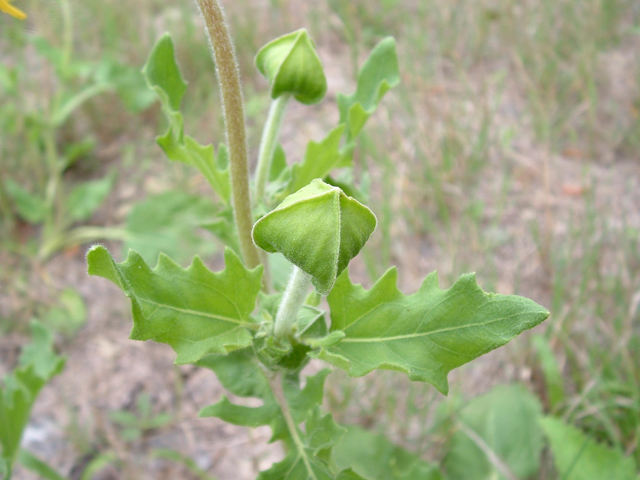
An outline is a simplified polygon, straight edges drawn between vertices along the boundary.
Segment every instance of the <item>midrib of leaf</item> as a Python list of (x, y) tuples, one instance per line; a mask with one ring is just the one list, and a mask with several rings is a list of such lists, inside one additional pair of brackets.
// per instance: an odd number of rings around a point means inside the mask
[[(236, 324), (240, 326), (255, 329), (260, 328), (257, 324), (219, 315), (212, 314), (210, 313), (173, 306), (156, 302), (147, 298), (138, 297), (138, 301), (139, 301), (154, 305), (159, 308), (162, 308), (182, 313), (210, 318)], [(155, 312), (148, 317), (149, 319)]]
[[(418, 303), (421, 299), (417, 299), (409, 304), (397, 303), (391, 301), (380, 303), (358, 317), (344, 329), (345, 332), (371, 313), (380, 307), (392, 305), (396, 306), (402, 309), (406, 307), (408, 308)], [(416, 332), (421, 326), (424, 321), (434, 309), (449, 300), (463, 293), (463, 291), (458, 291), (449, 296), (445, 296), (442, 300), (431, 306), (425, 313), (420, 323), (416, 328)], [(346, 316), (346, 312), (343, 306), (343, 316)], [(403, 295), (398, 290), (395, 295)], [(434, 331), (433, 333), (438, 333)]]
[(462, 325), (419, 333), (401, 335), (390, 337), (355, 338), (345, 338), (339, 343), (378, 343), (398, 340), (415, 338), (428, 336), (439, 333), (450, 331), (458, 330), (466, 328), (483, 326), (521, 315), (521, 313), (515, 313), (515, 314), (481, 323)]

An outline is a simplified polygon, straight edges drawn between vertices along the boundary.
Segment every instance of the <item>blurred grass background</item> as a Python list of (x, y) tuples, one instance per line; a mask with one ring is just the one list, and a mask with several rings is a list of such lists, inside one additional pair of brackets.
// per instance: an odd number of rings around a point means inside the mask
[[(522, 381), (543, 400), (547, 409), (640, 460), (640, 72), (640, 3), (633, 0), (321, 0), (314, 2), (239, 0), (225, 5), (235, 41), (246, 94), (250, 146), (254, 158), (269, 102), (266, 84), (253, 66), (254, 53), (270, 39), (303, 26), (309, 30), (327, 70), (330, 94), (319, 107), (293, 107), (283, 127), (283, 146), (292, 159), (310, 138), (317, 140), (336, 119), (335, 94), (352, 90), (357, 69), (372, 47), (384, 36), (393, 35), (398, 43), (402, 84), (387, 96), (366, 131), (356, 157), (358, 172), (371, 181), (371, 207), (381, 221), (377, 232), (353, 268), (358, 279), (368, 286), (391, 265), (398, 265), (402, 289), (413, 292), (428, 272), (438, 269), (443, 288), (464, 272), (475, 271), (484, 290), (527, 295), (550, 309), (553, 315), (541, 328), (453, 376), (453, 395), (463, 402), (499, 383)], [(203, 143), (221, 140), (223, 131), (216, 81), (202, 24), (191, 2), (73, 0), (73, 46), (78, 60), (108, 59), (141, 68), (155, 40), (165, 31), (171, 31), (177, 48), (176, 56), (189, 85), (183, 106), (188, 133)], [(194, 193), (203, 190), (203, 182), (184, 167), (166, 161), (153, 138), (165, 128), (157, 105), (132, 115), (110, 93), (91, 100), (56, 136), (60, 146), (90, 135), (97, 146), (65, 174), (69, 179), (100, 178), (112, 170), (119, 172), (115, 190), (91, 224), (113, 226), (121, 224), (134, 204), (151, 194), (176, 189)], [(26, 22), (0, 16), (0, 62), (18, 71), (16, 109), (0, 111), (0, 175), (34, 187), (42, 183), (25, 111), (40, 112), (57, 85), (48, 65), (27, 39), (32, 35), (42, 36), (56, 47), (63, 43), (63, 16), (56, 0), (24, 0), (18, 5), (29, 14)], [(434, 389), (386, 372), (351, 382), (334, 373), (328, 403), (339, 419), (391, 433), (395, 441), (436, 459), (449, 438), (436, 407), (442, 400)], [(81, 275), (56, 276), (57, 268), (84, 271), (82, 251), (69, 248), (51, 261), (53, 268), (19, 253), (39, 232), (19, 219), (3, 193), (0, 250), (0, 313), (5, 353), (21, 344), (28, 320), (54, 309), (67, 280), (82, 284)], [(89, 306), (103, 285), (93, 284), (80, 291)], [(127, 322), (120, 318), (93, 331), (95, 335)], [(88, 438), (93, 445), (109, 445), (109, 440), (92, 437)], [(78, 348), (78, 340), (66, 339), (65, 348)]]

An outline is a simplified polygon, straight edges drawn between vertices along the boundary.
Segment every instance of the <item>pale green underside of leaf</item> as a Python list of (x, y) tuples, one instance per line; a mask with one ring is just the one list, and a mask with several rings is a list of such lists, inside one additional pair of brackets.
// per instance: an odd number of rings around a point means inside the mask
[(554, 462), (560, 478), (564, 480), (599, 480), (603, 479), (620, 480), (632, 480), (637, 479), (637, 467), (632, 457), (626, 456), (621, 450), (597, 443), (583, 432), (575, 427), (565, 424), (562, 420), (552, 417), (544, 417), (540, 423), (549, 441), (554, 458)]
[(463, 275), (450, 289), (443, 290), (438, 287), (438, 278), (435, 272), (428, 276), (417, 293), (405, 297), (396, 287), (397, 273), (393, 267), (369, 291), (351, 283), (346, 271), (339, 277), (328, 297), (332, 322), (331, 331), (343, 331), (346, 337), (335, 345), (315, 351), (314, 355), (345, 370), (350, 376), (362, 376), (376, 369), (389, 369), (405, 372), (413, 380), (429, 382), (444, 394), (448, 391), (447, 375), (449, 371), (505, 344), (523, 331), (539, 324), (548, 317), (549, 312), (531, 300), (521, 297), (485, 293), (477, 285), (474, 274)]
[(215, 274), (208, 270), (199, 257), (195, 257), (191, 266), (185, 269), (177, 265), (166, 256), (161, 254), (157, 266), (152, 270), (136, 252), (130, 251), (126, 261), (117, 265), (104, 247), (97, 245), (90, 249), (87, 256), (89, 274), (101, 276), (113, 282), (131, 299), (133, 324), (130, 338), (136, 340), (152, 340), (170, 345), (177, 354), (176, 364), (193, 363), (208, 353), (226, 354), (231, 351), (252, 345), (252, 338), (249, 329), (258, 329), (251, 315), (261, 286), (262, 266), (250, 271), (245, 268), (237, 255), (227, 248), (225, 252), (226, 269)]

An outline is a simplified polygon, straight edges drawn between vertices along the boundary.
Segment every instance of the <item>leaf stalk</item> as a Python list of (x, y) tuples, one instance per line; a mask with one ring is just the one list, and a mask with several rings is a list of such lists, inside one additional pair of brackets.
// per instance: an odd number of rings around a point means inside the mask
[(291, 334), (298, 312), (303, 305), (307, 297), (312, 277), (297, 266), (294, 266), (277, 312), (274, 330), (274, 336), (279, 339), (283, 339), (288, 338)]
[(287, 104), (291, 96), (290, 94), (283, 94), (273, 101), (271, 104), (268, 117), (264, 127), (260, 147), (256, 174), (255, 197), (256, 201), (263, 199), (269, 175), (278, 138)]

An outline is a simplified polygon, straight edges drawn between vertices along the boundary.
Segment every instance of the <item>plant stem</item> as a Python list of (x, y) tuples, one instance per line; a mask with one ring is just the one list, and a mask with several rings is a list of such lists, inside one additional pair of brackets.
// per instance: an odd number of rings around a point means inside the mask
[(221, 7), (217, 0), (197, 0), (200, 9), (206, 25), (213, 51), (213, 55), (218, 77), (224, 114), (227, 140), (229, 151), (232, 194), (232, 202), (234, 209), (234, 216), (238, 232), (241, 252), (245, 263), (248, 268), (254, 268), (260, 264), (260, 257), (251, 237), (251, 231), (253, 222), (249, 189), (249, 178), (247, 156), (247, 149), (243, 101), (238, 68), (232, 43)]
[(296, 423), (290, 411), (282, 385), (282, 372), (278, 372), (271, 375), (267, 375), (269, 385), (281, 410), (291, 436), (299, 455), (302, 459), (305, 465), (306, 470), (310, 474), (310, 478), (315, 478), (303, 443), (300, 437)]
[(265, 124), (261, 141), (257, 167), (255, 191), (255, 197), (256, 201), (261, 200), (264, 196), (265, 189), (268, 179), (280, 129), (286, 108), (291, 94), (284, 94), (274, 100), (271, 104), (268, 118)]
[(43, 137), (45, 150), (44, 154), (47, 167), (47, 182), (45, 190), (45, 208), (46, 210), (41, 241), (43, 245), (58, 235), (59, 231), (65, 227), (60, 224), (59, 211), (60, 198), (58, 194), (63, 174), (59, 161), (55, 137), (55, 131), (52, 125), (48, 125), (43, 133)]
[(275, 323), (274, 332), (275, 337), (279, 339), (284, 339), (290, 336), (294, 324), (297, 317), (298, 312), (306, 299), (311, 283), (311, 276), (296, 266), (294, 266), (277, 312)]
[(71, 7), (69, 0), (62, 0), (61, 3), (63, 19), (64, 24), (63, 25), (63, 62), (65, 74), (66, 75), (66, 71), (70, 64), (73, 51), (73, 25)]

